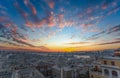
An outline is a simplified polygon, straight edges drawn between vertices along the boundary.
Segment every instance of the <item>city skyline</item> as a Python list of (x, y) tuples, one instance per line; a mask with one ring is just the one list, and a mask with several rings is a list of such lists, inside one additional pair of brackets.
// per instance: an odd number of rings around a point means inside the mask
[(0, 1), (0, 49), (24, 50), (33, 50), (37, 51), (54, 52), (62, 52), (83, 51), (100, 50), (109, 49), (113, 49), (120, 48), (120, 21), (119, 23), (120, 17), (120, 0), (75, 0), (77, 1), (71, 0), (4, 0)]

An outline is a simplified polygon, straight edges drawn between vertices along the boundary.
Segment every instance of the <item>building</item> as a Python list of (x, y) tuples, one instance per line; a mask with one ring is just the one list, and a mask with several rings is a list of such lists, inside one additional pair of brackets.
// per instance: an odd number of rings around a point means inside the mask
[(98, 62), (94, 63), (93, 67), (89, 70), (90, 78), (120, 78), (120, 57), (118, 57), (114, 56), (116, 57), (105, 57), (101, 58), (100, 62)]
[(47, 63), (42, 61), (41, 61), (36, 65), (36, 69), (40, 72), (45, 76), (47, 77), (51, 77), (52, 73), (52, 67), (54, 64)]
[(115, 50), (114, 56), (116, 56), (120, 57), (120, 49), (116, 49), (118, 50)]
[(0, 78), (12, 78), (12, 72), (8, 70), (0, 69)]
[(61, 68), (57, 66), (53, 66), (53, 71), (52, 69), (53, 77), (54, 78), (73, 78), (72, 75), (73, 77), (73, 73), (71, 68), (67, 67), (63, 67)]

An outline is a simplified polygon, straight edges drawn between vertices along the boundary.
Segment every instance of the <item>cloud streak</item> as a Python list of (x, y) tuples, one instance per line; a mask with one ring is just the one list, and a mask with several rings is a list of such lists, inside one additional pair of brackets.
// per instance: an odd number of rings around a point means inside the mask
[(33, 15), (36, 15), (37, 13), (37, 11), (35, 7), (34, 7), (32, 3), (31, 4), (29, 0), (24, 0), (25, 5), (29, 7)]
[(120, 25), (116, 25), (118, 26), (114, 26), (106, 30), (104, 30), (98, 33), (91, 36), (86, 39), (89, 40), (94, 40), (99, 39), (99, 38), (104, 36), (105, 35), (112, 34), (113, 33), (120, 32)]
[(76, 45), (81, 44), (79, 45), (85, 44), (89, 44), (91, 42), (75, 42), (71, 43), (65, 43), (68, 44), (72, 45)]
[(113, 27), (108, 30), (108, 34), (109, 34), (120, 31), (120, 25), (116, 26)]
[(21, 39), (15, 38), (13, 38), (13, 42), (14, 41), (18, 43), (26, 45), (30, 47), (36, 47), (33, 45), (28, 43)]
[(8, 41), (0, 40), (0, 42), (9, 44), (10, 45), (17, 46), (21, 47), (21, 45), (14, 43)]
[(119, 44), (120, 42), (120, 41), (112, 41), (114, 42), (109, 42), (97, 44), (98, 45), (106, 45), (115, 44)]

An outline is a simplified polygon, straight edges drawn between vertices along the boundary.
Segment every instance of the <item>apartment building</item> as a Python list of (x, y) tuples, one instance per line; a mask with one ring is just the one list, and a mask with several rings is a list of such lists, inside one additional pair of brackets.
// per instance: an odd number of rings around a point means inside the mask
[[(119, 54), (118, 50), (116, 51), (115, 50), (115, 56), (111, 57), (102, 57), (100, 61), (101, 62), (98, 62), (94, 63), (93, 67), (89, 70), (90, 74), (90, 78), (120, 78), (120, 57), (118, 56)], [(117, 55), (116, 55), (116, 54), (117, 52)]]

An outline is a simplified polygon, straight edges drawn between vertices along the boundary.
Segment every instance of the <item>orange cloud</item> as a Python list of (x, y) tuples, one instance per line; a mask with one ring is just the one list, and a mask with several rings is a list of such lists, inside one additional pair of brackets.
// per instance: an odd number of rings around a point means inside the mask
[(71, 43), (66, 43), (69, 44), (73, 45), (80, 44), (87, 44), (91, 42), (73, 42)]
[(29, 21), (26, 21), (25, 25), (28, 27), (33, 28), (34, 25)]

